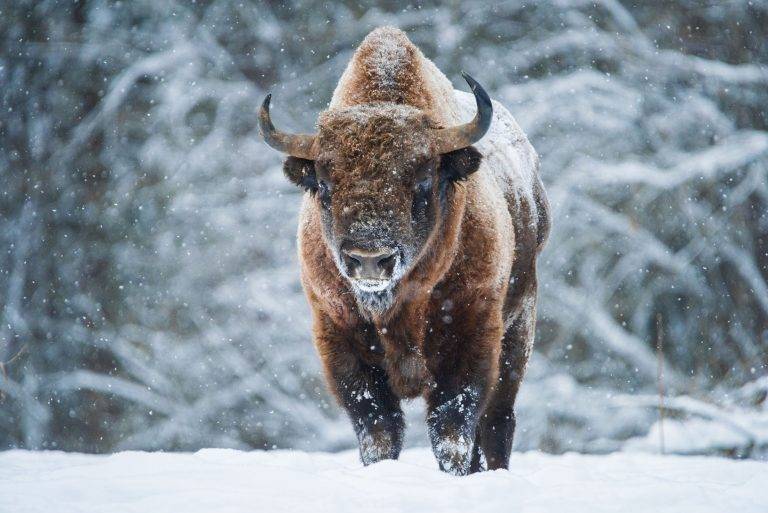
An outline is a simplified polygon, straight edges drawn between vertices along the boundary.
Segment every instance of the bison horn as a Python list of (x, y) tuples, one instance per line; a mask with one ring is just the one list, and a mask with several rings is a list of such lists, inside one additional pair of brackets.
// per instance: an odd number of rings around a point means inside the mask
[(268, 94), (264, 100), (259, 113), (259, 125), (260, 131), (266, 143), (274, 149), (295, 157), (311, 160), (315, 158), (313, 148), (315, 139), (315, 135), (305, 134), (293, 134), (277, 131), (271, 121), (269, 109), (272, 94)]
[(474, 118), (468, 123), (452, 127), (434, 130), (438, 154), (443, 154), (470, 146), (480, 140), (488, 130), (491, 122), (493, 110), (491, 101), (487, 93), (479, 83), (466, 73), (462, 72), (463, 77), (469, 85), (474, 95), (477, 107), (477, 112)]

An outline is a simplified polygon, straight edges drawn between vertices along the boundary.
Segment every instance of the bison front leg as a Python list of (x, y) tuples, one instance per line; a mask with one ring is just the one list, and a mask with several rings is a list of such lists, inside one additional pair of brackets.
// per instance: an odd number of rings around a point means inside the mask
[(486, 299), (489, 295), (480, 295), (481, 300), (473, 303), (467, 302), (465, 308), (453, 308), (451, 321), (433, 329), (433, 334), (427, 348), (427, 354), (438, 356), (429, 360), (430, 371), (435, 379), (435, 386), (427, 396), (428, 415), (427, 420), (433, 451), (442, 470), (458, 475), (463, 475), (480, 470), (480, 447), (476, 447), (478, 423), (492, 385), (498, 377), (498, 365), (503, 327), (499, 303)]
[(335, 385), (338, 396), (352, 423), (358, 440), (361, 461), (365, 466), (385, 459), (397, 459), (402, 447), (404, 428), (404, 417), (398, 399), (390, 389), (384, 372), (376, 367), (361, 365), (355, 372), (335, 376)]
[(452, 389), (446, 388), (441, 390), (439, 386), (429, 395), (427, 403), (428, 407), (427, 422), (432, 448), (441, 470), (457, 475), (465, 475), (470, 474), (477, 426), (483, 389), (478, 385), (468, 384), (460, 389)]
[(384, 459), (397, 459), (403, 444), (404, 420), (399, 400), (389, 386), (385, 372), (380, 368), (365, 362), (358, 350), (366, 342), (362, 337), (367, 336), (369, 329), (341, 330), (321, 316), (322, 322), (316, 323), (316, 336), (315, 341), (324, 365), (327, 380), (338, 401), (350, 418), (359, 443), (360, 455), (363, 464), (368, 465)]

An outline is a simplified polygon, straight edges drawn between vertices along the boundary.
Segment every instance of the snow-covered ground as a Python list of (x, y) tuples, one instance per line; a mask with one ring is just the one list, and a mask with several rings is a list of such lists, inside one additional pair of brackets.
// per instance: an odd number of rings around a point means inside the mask
[(405, 451), (400, 461), (386, 461), (364, 469), (353, 452), (336, 454), (281, 451), (269, 452), (210, 449), (192, 453), (160, 453), (126, 452), (105, 456), (50, 452), (9, 451), (0, 454), (0, 513), (139, 512), (144, 513), (315, 512), (513, 512), (713, 512), (736, 511), (743, 513), (768, 511), (768, 463), (703, 457), (666, 457), (626, 453), (597, 456), (574, 455), (554, 456), (534, 452), (513, 454), (511, 470), (491, 472), (459, 478), (440, 473), (428, 449), (412, 449)]

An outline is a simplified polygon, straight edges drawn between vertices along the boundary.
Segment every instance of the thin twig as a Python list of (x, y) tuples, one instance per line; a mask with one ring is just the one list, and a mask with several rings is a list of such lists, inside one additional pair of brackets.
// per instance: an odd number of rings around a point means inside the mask
[(665, 455), (664, 424), (664, 397), (665, 393), (664, 386), (664, 377), (663, 373), (664, 369), (662, 325), (660, 312), (656, 317), (656, 330), (657, 338), (656, 342), (657, 358), (657, 377), (659, 402), (658, 406), (659, 412), (659, 426), (660, 448), (660, 453)]
[[(10, 358), (9, 360), (4, 362), (0, 361), (0, 373), (3, 379), (8, 380), (6, 368), (19, 358), (27, 349), (27, 345), (25, 344), (17, 351), (15, 355)], [(5, 393), (0, 389), (0, 401), (3, 401), (5, 398)]]

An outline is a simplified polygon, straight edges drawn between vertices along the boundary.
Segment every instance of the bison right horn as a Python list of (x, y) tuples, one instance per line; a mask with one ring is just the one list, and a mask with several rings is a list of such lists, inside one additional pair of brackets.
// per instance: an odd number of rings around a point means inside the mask
[(315, 140), (315, 135), (311, 134), (292, 134), (283, 132), (276, 130), (271, 120), (269, 111), (271, 99), (271, 94), (268, 94), (264, 100), (259, 113), (259, 125), (260, 131), (266, 143), (274, 149), (295, 157), (311, 160), (315, 158), (314, 144)]
[(468, 123), (452, 127), (434, 130), (435, 141), (437, 148), (437, 153), (443, 154), (470, 146), (480, 140), (490, 127), (493, 111), (492, 103), (488, 94), (479, 83), (466, 73), (462, 72), (463, 77), (469, 85), (474, 95), (477, 107), (477, 112), (474, 118)]

